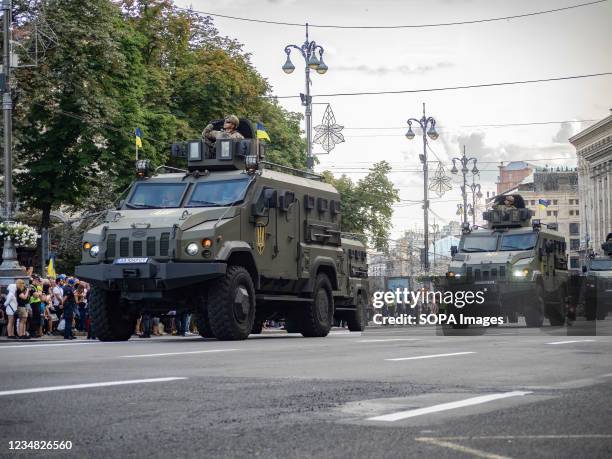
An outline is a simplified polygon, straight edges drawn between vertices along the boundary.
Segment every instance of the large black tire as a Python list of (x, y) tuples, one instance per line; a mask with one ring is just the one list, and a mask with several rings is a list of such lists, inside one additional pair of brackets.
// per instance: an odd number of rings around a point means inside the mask
[(196, 325), (199, 333), (201, 337), (206, 338), (214, 338), (215, 336), (210, 325), (208, 314), (208, 300), (206, 294), (197, 298), (198, 303), (199, 302), (197, 315), (196, 313), (195, 317)]
[(548, 302), (545, 306), (546, 315), (550, 322), (551, 326), (563, 326), (565, 323), (565, 316), (563, 312), (563, 308), (561, 304), (554, 302)]
[(331, 283), (327, 275), (323, 273), (317, 275), (313, 290), (312, 301), (307, 303), (301, 323), (301, 332), (304, 337), (326, 337), (331, 329), (334, 313), (334, 307)]
[(240, 266), (229, 266), (224, 276), (218, 280), (209, 288), (208, 303), (208, 314), (211, 330), (215, 337), (220, 340), (245, 340), (251, 332), (255, 317), (255, 291), (251, 277), (248, 271)]
[(364, 331), (367, 326), (368, 322), (367, 307), (367, 302), (364, 296), (360, 294), (357, 299), (357, 303), (355, 307), (355, 311), (351, 313), (348, 317), (347, 324), (349, 331)]
[(97, 338), (101, 341), (125, 341), (129, 339), (134, 332), (137, 319), (136, 315), (128, 311), (126, 306), (121, 300), (117, 292), (109, 292), (98, 287), (92, 286), (89, 302), (89, 312), (93, 323), (93, 327)]

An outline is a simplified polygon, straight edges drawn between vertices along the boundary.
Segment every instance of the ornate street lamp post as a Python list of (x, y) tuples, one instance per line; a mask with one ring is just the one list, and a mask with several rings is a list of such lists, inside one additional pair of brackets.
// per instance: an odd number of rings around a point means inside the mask
[(314, 170), (314, 158), (312, 152), (312, 98), (310, 94), (311, 79), (310, 74), (311, 69), (320, 74), (325, 74), (328, 69), (327, 65), (323, 61), (324, 48), (313, 41), (309, 41), (308, 28), (308, 24), (306, 24), (306, 41), (300, 46), (291, 44), (286, 46), (284, 50), (287, 56), (286, 63), (281, 67), (285, 73), (290, 74), (296, 69), (290, 58), (291, 50), (294, 49), (298, 50), (304, 59), (305, 63), (305, 93), (300, 94), (302, 104), (305, 108), (306, 137), (307, 143), (307, 170), (312, 173)]
[(473, 175), (472, 180), (472, 184), (469, 185), (472, 195), (472, 215), (473, 225), (475, 225), (476, 215), (476, 201), (482, 199), (481, 185), (475, 182), (475, 175)]
[(415, 135), (412, 129), (412, 122), (418, 123), (422, 131), (423, 143), (423, 153), (419, 157), (423, 165), (424, 183), (424, 202), (423, 206), (424, 216), (424, 268), (425, 272), (429, 271), (429, 265), (428, 244), (429, 240), (428, 235), (429, 230), (428, 219), (429, 204), (428, 195), (428, 173), (427, 150), (427, 136), (432, 140), (438, 139), (438, 134), (435, 129), (436, 121), (433, 117), (427, 117), (425, 110), (425, 103), (423, 103), (423, 115), (421, 119), (411, 118), (407, 120), (409, 128), (406, 134), (406, 138), (410, 140), (414, 139)]
[(461, 165), (461, 173), (463, 177), (463, 184), (461, 187), (463, 202), (463, 223), (467, 222), (467, 215), (468, 211), (467, 200), (467, 176), (470, 171), (469, 171), (468, 167), (471, 162), (473, 163), (473, 167), (471, 171), (472, 175), (476, 175), (480, 173), (476, 165), (477, 159), (473, 157), (467, 158), (465, 150), (465, 144), (463, 150), (463, 155), (459, 158), (452, 158), (453, 166), (450, 173), (456, 174), (460, 171), (457, 169), (456, 161)]

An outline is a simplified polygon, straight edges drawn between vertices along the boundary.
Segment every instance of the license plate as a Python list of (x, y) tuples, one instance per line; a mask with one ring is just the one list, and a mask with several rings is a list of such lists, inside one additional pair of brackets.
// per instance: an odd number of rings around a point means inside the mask
[(114, 261), (114, 264), (140, 264), (147, 263), (148, 261), (148, 257), (134, 257), (130, 258), (119, 258)]

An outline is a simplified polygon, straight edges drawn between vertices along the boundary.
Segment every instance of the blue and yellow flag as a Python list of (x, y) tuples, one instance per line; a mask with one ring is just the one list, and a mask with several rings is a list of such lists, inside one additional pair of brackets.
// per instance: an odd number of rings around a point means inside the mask
[(136, 128), (135, 133), (135, 141), (136, 147), (142, 148), (142, 133), (140, 129), (141, 128)]
[(543, 209), (543, 208), (547, 208), (551, 203), (551, 201), (549, 200), (543, 199), (539, 199), (538, 202), (539, 207)]
[(56, 278), (56, 272), (54, 266), (54, 257), (50, 257), (49, 262), (47, 269), (47, 276), (54, 279)]
[(260, 139), (264, 140), (271, 141), (269, 136), (265, 129), (264, 125), (262, 123), (258, 122), (256, 125), (256, 130), (257, 128), (256, 135), (258, 139)]

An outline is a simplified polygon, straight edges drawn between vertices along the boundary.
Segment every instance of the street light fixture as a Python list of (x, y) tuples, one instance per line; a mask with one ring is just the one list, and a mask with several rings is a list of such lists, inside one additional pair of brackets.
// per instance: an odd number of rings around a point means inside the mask
[(459, 158), (452, 158), (453, 168), (451, 169), (451, 173), (456, 174), (459, 172), (456, 166), (456, 161), (462, 166), (461, 171), (463, 178), (463, 184), (461, 188), (463, 200), (463, 223), (467, 222), (468, 209), (467, 202), (467, 176), (469, 172), (468, 165), (473, 162), (472, 175), (474, 176), (480, 173), (476, 165), (478, 159), (474, 157), (467, 158), (465, 150), (465, 144), (463, 148), (463, 155)]
[(429, 227), (428, 222), (429, 203), (428, 196), (428, 174), (427, 151), (427, 136), (432, 140), (438, 139), (438, 134), (435, 128), (436, 120), (432, 117), (427, 117), (425, 110), (425, 103), (423, 103), (423, 115), (421, 119), (411, 118), (407, 120), (409, 128), (406, 134), (407, 140), (411, 140), (416, 136), (412, 129), (412, 122), (418, 123), (422, 131), (423, 143), (423, 154), (418, 156), (423, 164), (424, 184), (424, 203), (423, 207), (424, 215), (424, 266), (425, 272), (429, 271), (429, 257), (428, 253), (429, 245), (428, 231)]
[(291, 61), (290, 56), (292, 49), (298, 50), (304, 59), (305, 63), (305, 94), (300, 94), (302, 103), (305, 108), (306, 138), (307, 144), (307, 170), (312, 173), (314, 170), (314, 158), (312, 152), (312, 98), (310, 94), (310, 88), (311, 84), (310, 71), (314, 70), (319, 74), (323, 75), (328, 71), (328, 67), (323, 60), (324, 48), (315, 42), (309, 40), (308, 29), (308, 23), (306, 23), (306, 41), (300, 46), (291, 44), (286, 46), (284, 50), (287, 56), (286, 63), (282, 66), (282, 70), (287, 74), (291, 74), (295, 69), (295, 65)]
[[(472, 184), (469, 185), (472, 195), (472, 203), (471, 205), (472, 213), (471, 213), (473, 225), (475, 225), (476, 215), (476, 201), (482, 198), (481, 185), (475, 182), (475, 178), (476, 174), (472, 175)], [(475, 166), (473, 170), (477, 168)]]

